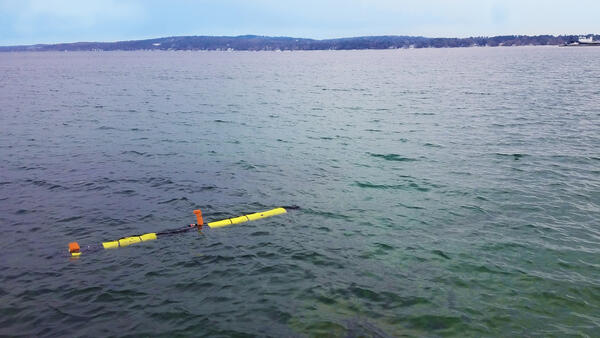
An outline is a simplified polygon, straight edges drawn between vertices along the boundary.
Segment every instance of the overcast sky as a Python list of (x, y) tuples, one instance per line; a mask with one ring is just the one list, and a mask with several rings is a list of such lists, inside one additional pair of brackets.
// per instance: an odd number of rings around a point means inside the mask
[(521, 0), (422, 0), (413, 1), (369, 0), (218, 0), (210, 1), (196, 0), (0, 0), (0, 45), (87, 41), (111, 41), (182, 35), (243, 35), (248, 34), (318, 38), (316, 39), (372, 35), (409, 35), (435, 37), (458, 37), (518, 34), (534, 35), (541, 34), (575, 34), (600, 33), (600, 0), (553, 0), (543, 1)]

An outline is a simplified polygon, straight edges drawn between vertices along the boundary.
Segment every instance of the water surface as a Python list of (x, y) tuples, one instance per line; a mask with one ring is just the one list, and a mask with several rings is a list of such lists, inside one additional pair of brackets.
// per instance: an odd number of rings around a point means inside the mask
[[(600, 327), (600, 177), (600, 49), (517, 47), (368, 51), (259, 52), (154, 52), (2, 53), (0, 61), (0, 335), (23, 336), (224, 335), (299, 336), (323, 334), (342, 336), (594, 336)], [(201, 208), (208, 221), (295, 203), (302, 208), (282, 216), (231, 227), (193, 232), (71, 260), (65, 255), (68, 241), (91, 244), (135, 234), (175, 228), (194, 221), (192, 209)]]

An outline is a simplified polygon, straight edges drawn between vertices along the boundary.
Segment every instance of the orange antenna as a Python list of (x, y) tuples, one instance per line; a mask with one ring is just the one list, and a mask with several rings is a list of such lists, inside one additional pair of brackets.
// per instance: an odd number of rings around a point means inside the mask
[(200, 226), (204, 224), (203, 223), (202, 213), (200, 209), (197, 209), (192, 212), (196, 215), (197, 222), (198, 223), (196, 224)]

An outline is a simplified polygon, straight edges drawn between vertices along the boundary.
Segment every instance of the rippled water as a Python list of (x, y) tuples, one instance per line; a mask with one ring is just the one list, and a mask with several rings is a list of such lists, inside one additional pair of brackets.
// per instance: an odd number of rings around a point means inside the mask
[[(3, 53), (0, 63), (0, 335), (51, 336), (194, 335), (249, 335), (426, 336), (598, 335), (600, 324), (600, 48), (552, 48), (524, 47), (375, 51), (231, 52)], [(194, 221), (192, 210), (200, 207), (208, 221), (293, 203), (302, 209), (277, 217), (224, 228), (190, 232), (111, 251), (103, 251), (72, 260), (65, 254), (68, 241), (93, 244), (133, 234), (176, 228)]]

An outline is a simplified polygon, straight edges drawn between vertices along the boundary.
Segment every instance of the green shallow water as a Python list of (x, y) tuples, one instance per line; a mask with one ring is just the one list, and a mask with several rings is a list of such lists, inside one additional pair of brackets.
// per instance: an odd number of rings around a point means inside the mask
[[(0, 335), (17, 336), (204, 336), (515, 336), (596, 336), (600, 325), (600, 99), (598, 49), (518, 47), (375, 51), (229, 52), (0, 53), (0, 275)], [(129, 235), (179, 227), (195, 220), (191, 210), (201, 208), (208, 222), (282, 205), (298, 205), (302, 208), (280, 216), (236, 226), (185, 233), (113, 251), (104, 251), (72, 260), (65, 254), (68, 241), (92, 244)]]

